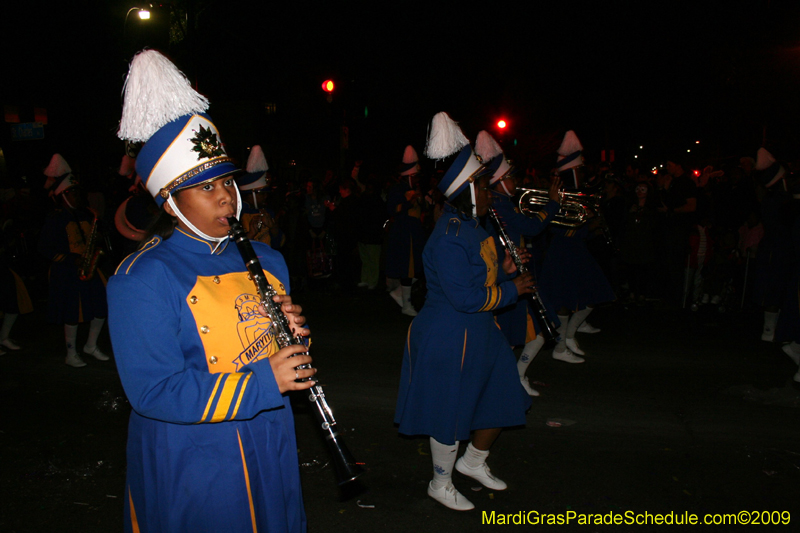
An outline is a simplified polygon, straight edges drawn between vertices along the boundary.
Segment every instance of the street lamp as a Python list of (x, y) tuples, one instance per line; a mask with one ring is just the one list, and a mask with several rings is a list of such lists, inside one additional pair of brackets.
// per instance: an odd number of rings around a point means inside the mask
[(149, 10), (143, 8), (137, 7), (131, 7), (127, 12), (124, 20), (123, 27), (123, 41), (126, 33), (127, 21), (131, 12), (136, 11), (141, 21), (142, 20), (149, 20), (151, 14)]

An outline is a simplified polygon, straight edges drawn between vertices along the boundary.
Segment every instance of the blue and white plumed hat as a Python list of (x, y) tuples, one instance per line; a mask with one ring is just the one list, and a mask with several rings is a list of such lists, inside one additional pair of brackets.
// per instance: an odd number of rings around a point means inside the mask
[(136, 171), (160, 207), (174, 191), (194, 186), (238, 172), (222, 143), (216, 126), (205, 112), (209, 105), (208, 100), (193, 89), (184, 74), (164, 56), (155, 50), (145, 50), (138, 53), (131, 63), (124, 88), (123, 112), (118, 133), (120, 139), (144, 144), (136, 159)]
[(583, 148), (577, 136), (573, 130), (566, 131), (566, 133), (560, 147), (557, 151), (558, 155), (557, 162), (557, 168), (559, 172), (583, 165), (584, 161), (582, 154)]
[(245, 191), (256, 191), (267, 187), (266, 173), (269, 169), (264, 153), (259, 145), (255, 145), (251, 148), (246, 165), (246, 172), (235, 179), (240, 190)]
[(487, 171), (491, 172), (490, 185), (494, 184), (507, 175), (512, 169), (511, 165), (505, 157), (501, 148), (494, 138), (487, 131), (483, 130), (478, 133), (475, 145), (475, 152), (483, 161)]
[(70, 167), (66, 161), (60, 154), (56, 153), (52, 157), (50, 162), (43, 172), (46, 178), (44, 186), (51, 197), (58, 196), (68, 189), (78, 185), (78, 181), (73, 175)]
[(786, 171), (785, 167), (778, 162), (776, 160), (769, 151), (762, 147), (758, 150), (755, 167), (759, 181), (767, 188), (773, 185), (781, 179), (785, 177)]
[(440, 112), (433, 117), (430, 132), (425, 151), (426, 156), (435, 160), (443, 160), (453, 155), (458, 154), (439, 182), (438, 187), (443, 193), (446, 199), (450, 200), (455, 198), (485, 170), (480, 160), (474, 153), (467, 139), (456, 122), (452, 120), (446, 112)]
[(419, 158), (415, 149), (410, 144), (405, 148), (400, 169), (400, 176), (407, 176), (419, 173), (420, 171)]

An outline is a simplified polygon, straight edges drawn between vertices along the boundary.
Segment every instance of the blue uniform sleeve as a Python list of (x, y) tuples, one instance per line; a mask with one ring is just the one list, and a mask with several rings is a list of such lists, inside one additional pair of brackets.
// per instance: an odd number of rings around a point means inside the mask
[(510, 203), (500, 204), (498, 211), (500, 216), (507, 225), (507, 231), (514, 240), (519, 247), (519, 243), (520, 236), (535, 236), (542, 232), (553, 219), (560, 209), (558, 202), (551, 200), (533, 217), (529, 217), (514, 210)]
[(169, 285), (165, 280), (144, 280), (134, 275), (114, 275), (108, 283), (109, 325), (118, 371), (127, 396), (134, 410), (142, 416), (168, 422), (189, 424), (253, 418), (259, 412), (270, 409), (284, 407), (284, 400), (276, 383), (268, 360), (261, 360), (244, 367), (241, 372), (212, 374), (206, 369), (193, 368), (187, 364), (179, 338), (181, 323), (178, 299), (170, 298)]
[[(512, 281), (506, 281), (498, 285), (485, 286), (485, 276), (486, 266), (478, 255), (468, 249), (469, 244), (466, 240), (455, 237), (439, 239), (433, 248), (433, 259), (442, 289), (450, 302), (457, 311), (471, 313), (490, 311), (516, 302), (518, 295), (516, 287)], [(470, 261), (477, 261), (473, 265)]]

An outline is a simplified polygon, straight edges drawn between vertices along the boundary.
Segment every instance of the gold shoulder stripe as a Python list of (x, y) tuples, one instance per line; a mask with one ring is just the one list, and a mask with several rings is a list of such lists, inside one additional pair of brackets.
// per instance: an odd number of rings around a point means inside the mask
[(120, 270), (127, 261), (130, 260), (130, 262), (125, 270), (125, 274), (128, 274), (133, 265), (143, 253), (152, 249), (160, 243), (159, 238), (153, 237), (138, 251), (131, 254), (123, 260), (117, 268), (115, 274), (119, 273)]

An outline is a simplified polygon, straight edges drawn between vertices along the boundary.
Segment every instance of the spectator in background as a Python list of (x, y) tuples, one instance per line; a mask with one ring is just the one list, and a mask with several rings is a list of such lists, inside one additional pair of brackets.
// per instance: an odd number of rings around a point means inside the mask
[(688, 257), (688, 236), (694, 222), (694, 214), (697, 208), (697, 193), (695, 183), (684, 170), (681, 158), (675, 156), (667, 161), (666, 172), (658, 175), (658, 208), (660, 236), (663, 245), (659, 248), (663, 267), (664, 286), (667, 290), (666, 299), (674, 304), (679, 304), (684, 291), (684, 274)]

